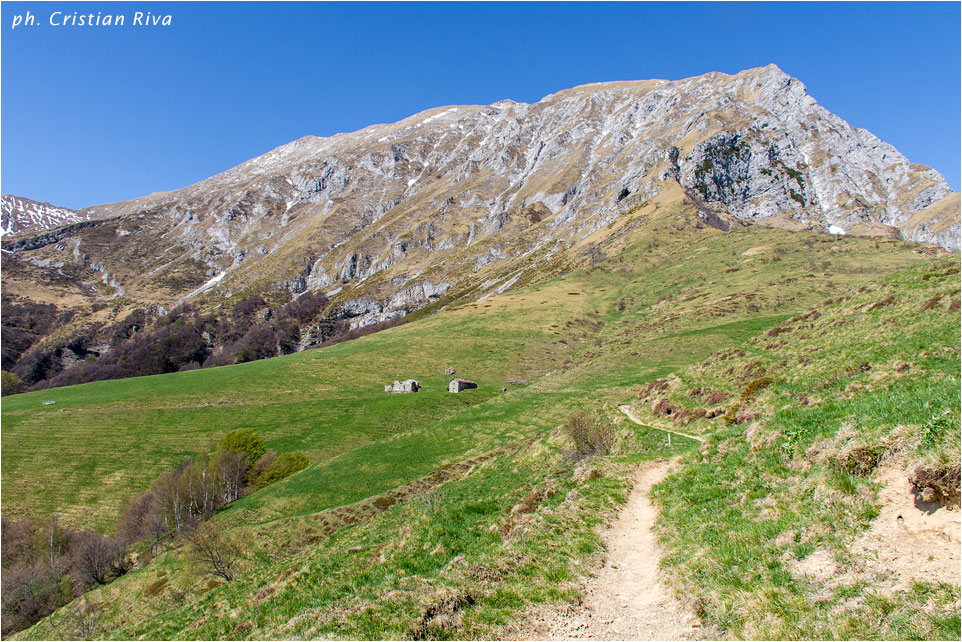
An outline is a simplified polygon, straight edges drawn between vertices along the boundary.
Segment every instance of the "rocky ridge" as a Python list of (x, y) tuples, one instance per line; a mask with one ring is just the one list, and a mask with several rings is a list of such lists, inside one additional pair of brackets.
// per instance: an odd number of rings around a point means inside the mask
[(65, 225), (88, 220), (89, 216), (85, 213), (55, 206), (45, 202), (39, 202), (29, 199), (8, 194), (3, 194), (0, 198), (0, 211), (2, 215), (0, 222), (0, 236), (7, 236), (28, 234), (40, 232)]
[(799, 229), (881, 235), (937, 244), (954, 252), (959, 250), (959, 200), (936, 170), (914, 164), (866, 130), (856, 129), (818, 105), (800, 82), (772, 65), (731, 75), (712, 73), (683, 80), (598, 83), (561, 91), (530, 105), (506, 100), (487, 105), (437, 107), (399, 121), (326, 138), (304, 137), (191, 187), (86, 209), (84, 215), (104, 222), (14, 253), (36, 265), (74, 262), (93, 267), (125, 297), (150, 303), (217, 302), (240, 294), (282, 288), (295, 295), (309, 290), (326, 292), (356, 327), (392, 319), (454, 294), (480, 298), (506, 290), (533, 271), (576, 250), (584, 256), (603, 250), (608, 226), (654, 200), (688, 200), (706, 222), (718, 227), (752, 223)]

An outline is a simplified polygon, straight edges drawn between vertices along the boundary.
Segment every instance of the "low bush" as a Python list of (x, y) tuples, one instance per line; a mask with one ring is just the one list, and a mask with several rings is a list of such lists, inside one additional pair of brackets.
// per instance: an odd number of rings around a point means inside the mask
[(272, 452), (264, 455), (257, 463), (261, 465), (261, 460), (270, 457), (268, 464), (261, 466), (260, 472), (255, 465), (256, 474), (252, 477), (251, 487), (256, 490), (267, 486), (291, 475), (307, 467), (309, 462), (305, 454), (301, 452), (291, 452), (276, 456)]
[(226, 434), (221, 440), (219, 444), (220, 450), (240, 452), (244, 454), (250, 464), (253, 465), (267, 452), (262, 439), (251, 429), (237, 429)]
[(609, 453), (614, 440), (614, 427), (610, 420), (597, 414), (581, 411), (577, 411), (569, 416), (567, 424), (567, 433), (575, 443), (576, 453), (579, 459), (595, 455)]
[(220, 577), (229, 582), (235, 578), (237, 572), (236, 567), (237, 563), (242, 557), (239, 542), (232, 536), (227, 534), (211, 522), (207, 521), (200, 523), (193, 528), (185, 530), (181, 534), (182, 539), (190, 545), (190, 553), (194, 562), (205, 571)]

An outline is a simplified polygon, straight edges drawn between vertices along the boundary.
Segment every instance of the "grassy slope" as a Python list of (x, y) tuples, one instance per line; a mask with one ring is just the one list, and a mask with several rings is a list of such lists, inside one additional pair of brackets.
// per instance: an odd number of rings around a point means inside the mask
[[(743, 421), (729, 426), (723, 417), (686, 422), (683, 431), (710, 436), (710, 446), (687, 459), (685, 468), (655, 489), (663, 510), (662, 537), (671, 552), (666, 563), (703, 615), (740, 638), (806, 638), (959, 639), (959, 587), (943, 583), (917, 582), (902, 591), (887, 574), (872, 574), (850, 545), (879, 512), (877, 494), (882, 470), (893, 467), (908, 474), (918, 464), (944, 466), (960, 460), (959, 260), (957, 256), (948, 261), (900, 273), (815, 307), (813, 312), (793, 319), (734, 350), (724, 350), (673, 378), (667, 389), (650, 394), (637, 411), (655, 425), (673, 425), (686, 409), (728, 407), (740, 400)], [(834, 578), (816, 578), (797, 571), (800, 562), (819, 550), (839, 565)], [(774, 382), (751, 399), (742, 395), (752, 380), (769, 376)], [(705, 405), (705, 388), (726, 396), (725, 402)], [(676, 407), (670, 416), (653, 411), (663, 398)]]
[[(575, 576), (598, 547), (593, 528), (625, 494), (625, 472), (638, 458), (669, 455), (657, 434), (622, 424), (617, 455), (592, 464), (605, 474), (588, 480), (567, 457), (568, 445), (557, 429), (572, 408), (625, 400), (643, 382), (698, 362), (720, 347), (734, 346), (841, 289), (924, 260), (907, 245), (854, 239), (835, 240), (754, 227), (725, 235), (710, 229), (697, 230), (667, 215), (636, 234), (624, 253), (592, 267), (330, 349), (228, 368), (76, 387), (4, 400), (3, 465), (5, 510), (23, 510), (35, 491), (43, 508), (77, 516), (90, 504), (109, 514), (133, 491), (194, 448), (187, 439), (209, 438), (240, 425), (258, 428), (275, 450), (306, 448), (313, 463), (307, 470), (231, 506), (216, 517), (244, 537), (249, 553), (242, 579), (208, 589), (208, 580), (189, 570), (178, 550), (92, 594), (92, 599), (107, 603), (103, 630), (112, 637), (281, 637), (324, 634), (364, 637), (489, 634), (527, 602), (570, 597)], [(44, 451), (64, 453), (66, 472), (41, 489), (23, 482), (39, 476), (45, 460), (30, 450), (41, 430), (46, 436)], [(481, 389), (456, 396), (437, 393), (446, 365), (481, 382)], [(379, 387), (395, 377), (419, 377), (429, 390), (415, 395), (386, 397)], [(103, 468), (98, 474), (127, 476), (123, 488), (85, 478), (84, 456)], [(29, 631), (26, 637), (57, 636), (65, 621), (63, 612)], [(399, 502), (385, 512), (373, 509), (370, 497), (394, 488)], [(498, 392), (506, 379), (531, 378), (531, 385)], [(142, 591), (160, 579), (170, 584), (148, 600)], [(93, 458), (89, 445), (99, 432), (105, 452)], [(40, 400), (53, 397), (58, 405), (41, 408)], [(453, 473), (439, 482), (435, 477), (445, 467)], [(69, 490), (80, 480), (84, 495)]]

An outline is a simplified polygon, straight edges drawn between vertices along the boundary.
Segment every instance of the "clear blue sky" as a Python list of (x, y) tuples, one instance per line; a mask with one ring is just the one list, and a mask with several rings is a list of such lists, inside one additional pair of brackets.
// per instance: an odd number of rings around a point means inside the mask
[[(323, 136), (399, 119), (426, 108), (448, 104), (487, 104), (506, 97), (528, 103), (561, 89), (593, 81), (656, 78), (679, 79), (715, 70), (729, 73), (774, 62), (804, 83), (822, 106), (898, 147), (911, 161), (934, 166), (957, 191), (960, 185), (960, 3), (563, 3), (350, 4), (268, 3), (3, 3), (0, 117), (2, 128), (0, 190), (75, 208), (187, 186), (306, 134)], [(49, 26), (52, 11), (126, 14), (128, 25), (121, 28)], [(129, 23), (135, 10), (173, 15), (171, 27), (135, 27)], [(39, 18), (40, 26), (12, 28), (14, 16), (29, 11)]]

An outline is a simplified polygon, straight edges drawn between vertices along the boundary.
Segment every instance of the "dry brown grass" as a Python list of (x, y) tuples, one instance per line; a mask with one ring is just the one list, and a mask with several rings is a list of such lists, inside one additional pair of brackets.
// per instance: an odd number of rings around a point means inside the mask
[(574, 442), (578, 458), (582, 459), (590, 456), (609, 453), (614, 440), (614, 427), (609, 419), (583, 411), (577, 411), (569, 416), (567, 426), (567, 432)]

